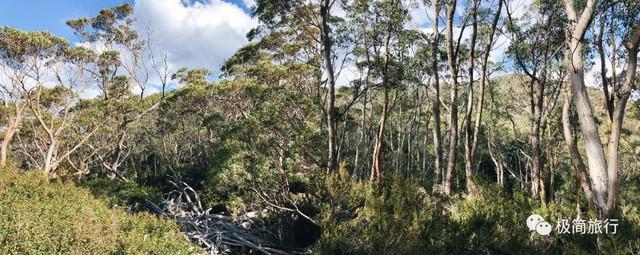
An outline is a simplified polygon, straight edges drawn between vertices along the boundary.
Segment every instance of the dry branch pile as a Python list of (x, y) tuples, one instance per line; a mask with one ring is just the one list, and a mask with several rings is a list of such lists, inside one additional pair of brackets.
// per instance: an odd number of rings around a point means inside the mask
[(172, 216), (180, 225), (187, 238), (202, 246), (211, 254), (235, 254), (255, 251), (265, 254), (308, 254), (308, 252), (287, 250), (279, 247), (275, 244), (275, 235), (268, 231), (266, 227), (258, 218), (258, 213), (252, 212), (239, 216), (232, 216), (210, 213), (210, 209), (204, 209), (196, 191), (186, 183), (175, 177), (171, 183), (176, 189), (166, 195), (161, 207), (151, 203), (152, 208), (161, 214)]

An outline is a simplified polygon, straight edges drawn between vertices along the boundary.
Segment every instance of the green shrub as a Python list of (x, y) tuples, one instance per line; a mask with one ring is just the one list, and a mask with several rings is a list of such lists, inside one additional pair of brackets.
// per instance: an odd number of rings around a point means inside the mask
[[(533, 213), (540, 214), (555, 227), (556, 219), (562, 218), (577, 219), (575, 201), (551, 202), (541, 207), (539, 200), (530, 198), (529, 194), (520, 192), (507, 193), (500, 188), (489, 184), (478, 185), (478, 189), (474, 196), (461, 196), (443, 197), (431, 195), (415, 181), (389, 176), (378, 188), (367, 182), (354, 182), (343, 167), (339, 172), (325, 177), (320, 188), (320, 223), (322, 227), (322, 237), (313, 249), (316, 254), (591, 254), (599, 252), (595, 235), (565, 234), (559, 235), (554, 230), (550, 236), (542, 236), (529, 231), (525, 223), (527, 217)], [(640, 250), (639, 228), (640, 214), (634, 205), (623, 204), (612, 217), (620, 220), (618, 234), (603, 237), (610, 241), (613, 254), (631, 254)], [(595, 217), (591, 211), (583, 211), (580, 216), (590, 220)]]
[(123, 182), (110, 180), (102, 178), (90, 178), (88, 179), (83, 179), (77, 183), (78, 186), (84, 188), (89, 189), (94, 196), (106, 202), (110, 207), (119, 206), (125, 206), (134, 209), (147, 200), (158, 203), (160, 199), (159, 196), (160, 192), (152, 188), (138, 185), (132, 182)]
[(120, 232), (117, 238), (117, 244), (114, 254), (121, 254), (192, 254), (199, 250), (195, 247), (187, 245), (188, 242), (182, 234), (176, 231), (178, 227), (176, 223), (145, 213), (140, 213), (123, 218), (120, 228)]
[(455, 250), (459, 253), (467, 254), (481, 252), (485, 253), (512, 254), (524, 254), (537, 253), (529, 240), (530, 234), (525, 222), (526, 218), (532, 213), (532, 202), (524, 195), (517, 193), (511, 198), (504, 195), (495, 187), (491, 187), (484, 190), (479, 190), (478, 194), (456, 201), (451, 206), (450, 214), (445, 219), (456, 225), (454, 238), (443, 244), (446, 250)]
[(3, 253), (32, 254), (103, 254), (109, 252), (116, 242), (115, 236), (106, 233), (116, 233), (118, 229), (118, 214), (111, 211), (99, 201), (92, 198), (88, 192), (74, 188), (73, 186), (57, 184), (49, 184), (47, 180), (38, 173), (18, 174), (9, 169), (3, 169), (0, 185), (0, 239)]
[(325, 179), (327, 199), (322, 208), (322, 219), (323, 229), (322, 238), (315, 249), (318, 254), (419, 254), (424, 251), (426, 242), (422, 238), (422, 233), (425, 227), (431, 225), (435, 215), (434, 202), (416, 182), (389, 177), (378, 189), (368, 183), (353, 183), (344, 169), (341, 168), (340, 172)]
[(184, 254), (199, 253), (199, 250), (190, 245), (178, 231), (177, 227), (174, 223), (146, 214), (128, 215), (121, 210), (109, 209), (106, 203), (93, 197), (89, 191), (69, 183), (51, 182), (38, 172), (20, 173), (12, 169), (0, 169), (0, 253), (5, 254), (166, 254)]

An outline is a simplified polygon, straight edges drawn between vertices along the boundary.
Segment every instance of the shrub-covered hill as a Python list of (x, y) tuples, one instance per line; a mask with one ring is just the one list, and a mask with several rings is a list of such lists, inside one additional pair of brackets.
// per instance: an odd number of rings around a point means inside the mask
[(77, 187), (71, 183), (51, 182), (38, 172), (21, 173), (13, 169), (0, 169), (0, 253), (5, 254), (197, 254), (202, 253), (200, 249), (192, 245), (183, 237), (175, 223), (146, 213), (139, 213), (130, 216), (123, 211), (109, 208), (106, 203), (93, 197), (88, 190)]

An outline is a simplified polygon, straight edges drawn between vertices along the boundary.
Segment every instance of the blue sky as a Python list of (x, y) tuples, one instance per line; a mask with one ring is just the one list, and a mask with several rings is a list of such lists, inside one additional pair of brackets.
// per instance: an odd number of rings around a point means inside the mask
[[(130, 3), (134, 5), (134, 12), (133, 17), (136, 21), (135, 26), (143, 35), (147, 36), (157, 54), (161, 51), (167, 55), (168, 72), (172, 73), (182, 67), (195, 68), (205, 67), (215, 72), (219, 69), (222, 63), (247, 42), (246, 34), (259, 23), (251, 17), (249, 7), (256, 1), (252, 0), (3, 0), (0, 9), (0, 25), (7, 26), (28, 31), (43, 30), (65, 38), (73, 43), (82, 43), (65, 24), (67, 20), (75, 18), (95, 16), (101, 9), (108, 8), (124, 3)], [(83, 96), (90, 97), (98, 93), (96, 88), (92, 87), (83, 92)], [(159, 84), (159, 77), (150, 77), (149, 84), (152, 93), (154, 84)], [(99, 44), (91, 46), (99, 48)]]
[(65, 37), (68, 39), (73, 39), (73, 35), (70, 29), (68, 29), (65, 23), (68, 19), (93, 15), (101, 9), (117, 5), (118, 4), (132, 1), (114, 0), (92, 0), (88, 1), (74, 0), (23, 0), (21, 1), (15, 0), (3, 2), (0, 12), (0, 24), (25, 30), (46, 30), (54, 34)]
[[(115, 6), (124, 3), (134, 3), (134, 0), (9, 0), (3, 2), (0, 11), (0, 25), (4, 25), (25, 30), (46, 30), (56, 35), (64, 37), (72, 41), (76, 40), (71, 30), (66, 26), (65, 22), (69, 19), (90, 16), (97, 14), (101, 9)], [(250, 10), (244, 5), (242, 0), (224, 0), (235, 4), (242, 8), (246, 13)], [(207, 4), (211, 0), (187, 0), (190, 1), (198, 1)]]

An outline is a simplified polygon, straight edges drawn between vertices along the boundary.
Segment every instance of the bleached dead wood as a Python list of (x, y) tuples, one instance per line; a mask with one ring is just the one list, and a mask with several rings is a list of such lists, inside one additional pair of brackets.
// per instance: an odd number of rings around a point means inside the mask
[(238, 250), (247, 249), (257, 251), (263, 254), (271, 255), (290, 254), (308, 254), (308, 252), (300, 251), (286, 251), (275, 244), (269, 237), (274, 237), (258, 219), (256, 213), (249, 213), (238, 216), (231, 216), (211, 213), (211, 208), (205, 210), (196, 191), (186, 183), (176, 178), (170, 183), (176, 188), (166, 195), (161, 206), (149, 202), (151, 208), (159, 213), (173, 217), (178, 222), (187, 238), (201, 246), (210, 254), (231, 254)]

